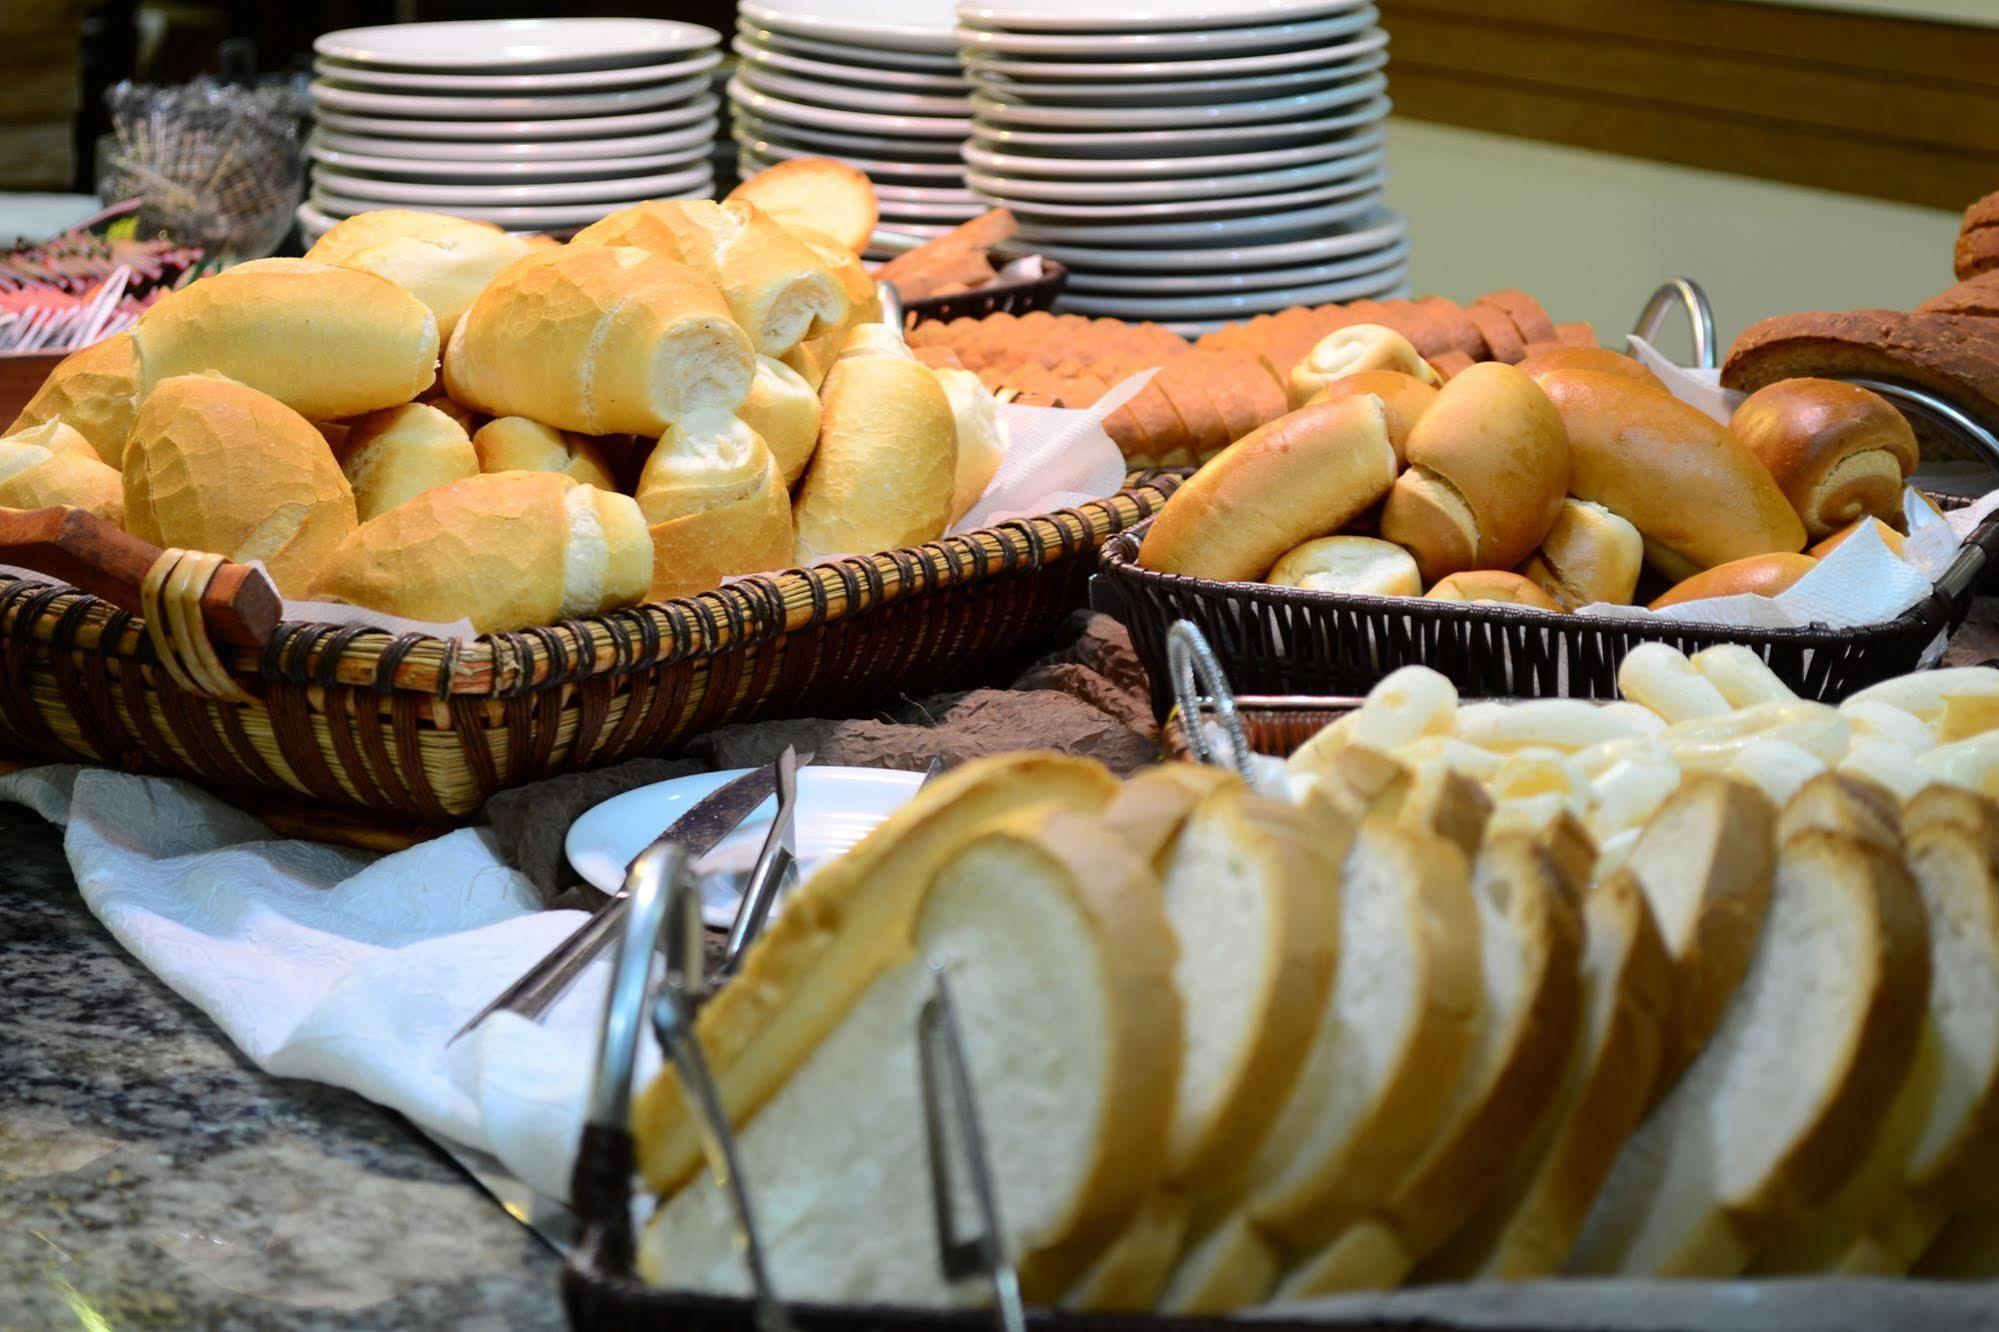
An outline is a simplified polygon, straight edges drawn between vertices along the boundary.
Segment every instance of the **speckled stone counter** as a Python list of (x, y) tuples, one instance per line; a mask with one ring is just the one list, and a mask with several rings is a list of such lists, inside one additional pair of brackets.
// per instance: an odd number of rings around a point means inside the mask
[(564, 1327), (556, 1286), (559, 1260), (403, 1120), (347, 1091), (264, 1075), (242, 1059), (209, 1022), (132, 960), (81, 904), (63, 862), (58, 834), (28, 811), (0, 805), (0, 1328), (540, 1329)]

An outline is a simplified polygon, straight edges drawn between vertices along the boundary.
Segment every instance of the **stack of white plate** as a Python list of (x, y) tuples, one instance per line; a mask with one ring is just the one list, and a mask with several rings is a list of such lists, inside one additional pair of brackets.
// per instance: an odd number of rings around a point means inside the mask
[(867, 172), (877, 185), (883, 229), (927, 238), (965, 221), (988, 207), (966, 187), (961, 148), (971, 125), (971, 90), (958, 61), (953, 0), (743, 0), (739, 7), (735, 48), (740, 62), (730, 90), (740, 170), (745, 177), (785, 159), (818, 155), (846, 161)]
[(1398, 294), (1406, 278), (1406, 220), (1383, 206), (1386, 37), (1368, 0), (1110, 0), (961, 0), (959, 36), (973, 89), (974, 126), (965, 150), (970, 188), (1017, 214), (1023, 241), (1070, 267), (1062, 305), (1082, 313), (1166, 322), (1191, 333), (1257, 312)]
[(344, 216), (385, 207), (420, 208), (488, 221), (512, 230), (566, 233), (638, 200), (710, 196), (718, 103), (711, 91), (712, 72), (720, 62), (720, 33), (699, 25), (655, 19), (578, 18), (416, 23), (336, 31), (317, 38), (313, 95), (317, 127), (307, 146), (313, 165), (310, 197), (298, 214), (308, 242)]

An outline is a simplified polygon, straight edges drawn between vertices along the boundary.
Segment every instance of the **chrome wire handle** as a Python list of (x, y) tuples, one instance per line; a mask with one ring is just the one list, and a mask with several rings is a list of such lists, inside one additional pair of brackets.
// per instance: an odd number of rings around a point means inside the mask
[(1685, 311), (1690, 325), (1696, 359), (1696, 368), (1713, 369), (1719, 365), (1717, 334), (1710, 301), (1702, 288), (1690, 278), (1679, 277), (1670, 280), (1656, 289), (1647, 302), (1633, 327), (1632, 335), (1653, 342), (1669, 313), (1676, 307)]
[[(1206, 765), (1223, 766), (1202, 725), (1203, 704), (1211, 704), (1227, 736), (1232, 750), (1228, 763), (1253, 790), (1256, 785), (1248, 741), (1231, 687), (1208, 641), (1195, 624), (1183, 619), (1172, 624), (1167, 637), (1169, 671), (1176, 703), (1196, 759)], [(1196, 690), (1197, 679), (1207, 693), (1206, 699)]]

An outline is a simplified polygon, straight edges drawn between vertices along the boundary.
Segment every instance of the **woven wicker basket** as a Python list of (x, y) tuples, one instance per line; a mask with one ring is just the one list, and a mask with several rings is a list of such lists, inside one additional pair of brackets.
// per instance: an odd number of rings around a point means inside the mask
[(550, 775), (662, 752), (721, 724), (772, 715), (860, 715), (884, 697), (992, 675), (1035, 651), (1064, 614), (1084, 604), (1093, 554), (1105, 539), (1155, 513), (1175, 483), (1169, 478), (1132, 486), (1110, 499), (913, 548), (746, 580), (698, 596), (459, 644), (431, 637), (310, 623), (281, 623), (260, 645), (227, 648), (209, 672), (175, 666), (176, 644), (210, 650), (216, 616), (176, 618), (180, 639), (145, 624), (138, 579), (38, 562), (5, 536), (8, 523), (44, 515), (0, 514), (0, 562), (50, 570), (100, 595), (0, 575), (0, 754), (189, 776), (227, 792), (304, 797), (315, 805), (428, 824), (461, 821), (497, 790)]

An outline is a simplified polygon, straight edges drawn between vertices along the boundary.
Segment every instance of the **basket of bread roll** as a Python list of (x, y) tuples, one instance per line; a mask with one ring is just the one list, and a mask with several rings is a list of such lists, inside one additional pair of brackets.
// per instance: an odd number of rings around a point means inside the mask
[(1002, 313), (1015, 316), (1052, 307), (1067, 281), (1067, 269), (1060, 263), (1044, 256), (1020, 252), (1012, 244), (1018, 223), (1007, 209), (993, 209), (895, 256), (877, 270), (877, 279), (893, 285), (902, 297), (906, 319), (911, 326), (927, 321), (978, 320)]
[[(1564, 1277), (1988, 1276), (1999, 1266), (1999, 671), (1979, 668), (1899, 676), (1834, 707), (1796, 698), (1753, 652), (1722, 648), (1692, 659), (1655, 644), (1625, 663), (1626, 701), (1463, 702), (1443, 675), (1408, 667), (1269, 772), (1170, 763), (1121, 782), (1088, 761), (1014, 754), (947, 773), (804, 886), (695, 1021), (740, 1172), (718, 1179), (680, 1080), (665, 1074), (639, 1098), (631, 1123), (639, 1176), (658, 1203), (634, 1246), (585, 1242), (568, 1276), (571, 1313), (583, 1327), (670, 1313), (745, 1327), (751, 1286), (728, 1189), (745, 1190), (768, 1285), (810, 1327), (990, 1325), (987, 1284), (940, 1272), (914, 1020), (940, 969), (948, 973), (1006, 1254), (1038, 1327), (1085, 1326), (1101, 1311), (1195, 1319), (1327, 1295), (1458, 1285), (1423, 1298), (1264, 1314), (1277, 1326), (1577, 1326), (1590, 1288), (1555, 1281), (1495, 1295), (1490, 1281)], [(1712, 1300), (1780, 1299), (1799, 1284), (1644, 1290), (1648, 1327), (1736, 1326)], [(632, 1216), (620, 1205), (595, 1217), (600, 1239)]]
[(357, 215), (328, 232), (305, 258), (248, 262), (163, 297), (131, 331), (65, 360), (0, 444), (0, 751), (181, 773), (222, 786), (429, 822), (464, 817), (495, 790), (542, 775), (665, 750), (704, 728), (777, 711), (846, 715), (890, 691), (928, 688), (1029, 654), (1063, 613), (1081, 604), (1096, 545), (1157, 509), (1164, 491), (1105, 483), (1087, 503), (962, 531), (1007, 456), (1002, 410), (973, 376), (935, 371), (913, 359), (856, 256), (873, 226), (867, 178), (840, 167), (803, 224), (800, 197), (750, 182), (730, 201), (658, 201), (620, 210), (559, 245), (448, 217), (396, 210)]
[(1974, 584), (1999, 540), (1988, 502), (1952, 524), (1942, 510), (1965, 501), (1928, 499), (1906, 485), (1920, 453), (1910, 422), (1878, 393), (1838, 379), (1783, 379), (1758, 390), (1717, 420), (1643, 363), (1601, 347), (1552, 347), (1513, 364), (1478, 362), (1445, 379), (1403, 336), (1384, 326), (1356, 325), (1328, 334), (1292, 371), (1304, 404), (1243, 437), (1202, 467), (1146, 529), (1111, 542), (1103, 557), (1164, 711), (1165, 632), (1175, 619), (1193, 620), (1239, 686), (1254, 693), (1356, 694), (1401, 665), (1430, 665), (1474, 695), (1614, 697), (1618, 662), (1639, 642), (1750, 644), (1803, 697), (1830, 700), (1911, 669), (1966, 612)]

